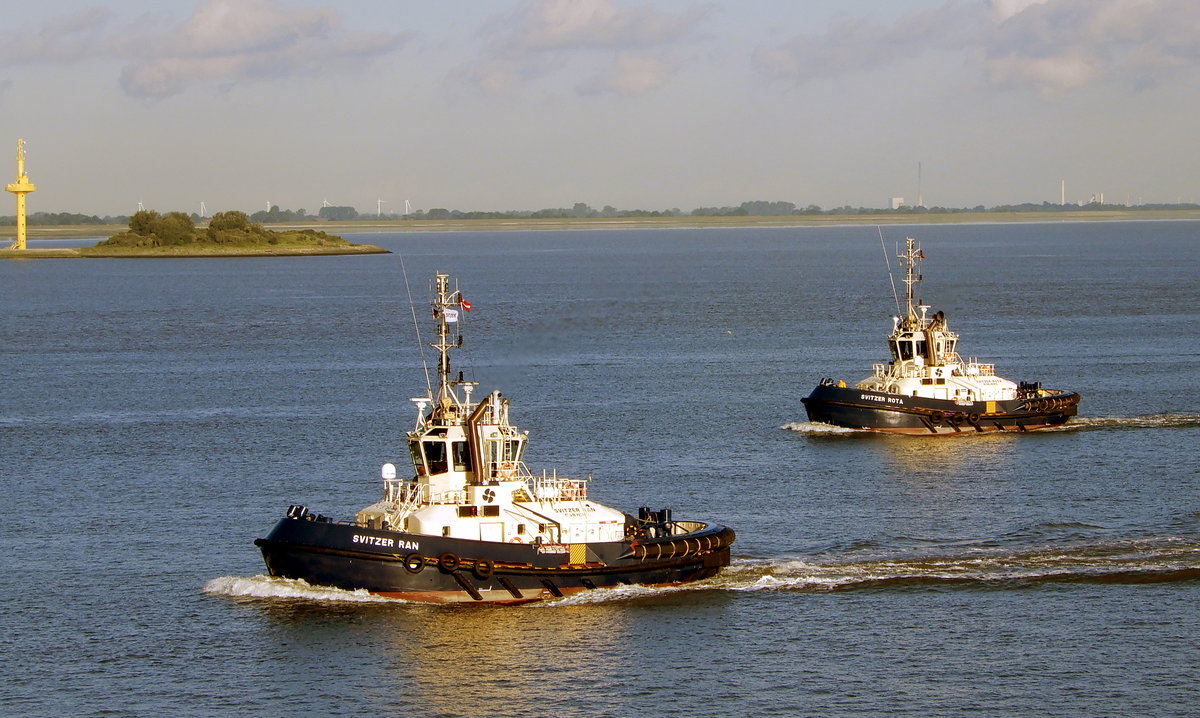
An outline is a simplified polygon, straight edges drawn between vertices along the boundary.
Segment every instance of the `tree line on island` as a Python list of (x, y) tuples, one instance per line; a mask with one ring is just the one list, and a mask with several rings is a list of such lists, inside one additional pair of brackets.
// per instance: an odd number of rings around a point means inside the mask
[(302, 245), (329, 246), (351, 244), (345, 240), (319, 230), (307, 229), (282, 232), (266, 229), (243, 212), (237, 211), (218, 212), (211, 217), (205, 227), (197, 227), (192, 217), (182, 212), (159, 213), (155, 211), (142, 210), (130, 217), (127, 231), (118, 233), (98, 243), (96, 247), (117, 248), (157, 248), (184, 247), (189, 245), (248, 246), (281, 245), (287, 246)]
[[(290, 210), (280, 209), (277, 205), (249, 214), (237, 212), (249, 222), (261, 224), (314, 222), (503, 219), (534, 219), (611, 218), (782, 216), (903, 215), (975, 213), (1065, 212), (1070, 211), (1151, 211), (1200, 209), (1198, 203), (1163, 203), (1128, 205), (1093, 202), (1080, 205), (1045, 202), (956, 208), (904, 206), (895, 209), (843, 206), (826, 210), (815, 204), (800, 207), (790, 201), (746, 201), (737, 206), (701, 207), (686, 212), (676, 208), (660, 210), (622, 210), (607, 205), (598, 210), (580, 201), (569, 208), (550, 208), (537, 210), (485, 211), (465, 211), (437, 208), (404, 214), (385, 213), (363, 214), (352, 206), (324, 206), (313, 216), (304, 209)], [(26, 217), (30, 226), (107, 225), (131, 223), (136, 215), (102, 216), (63, 212), (33, 212)], [(161, 217), (178, 215), (189, 220), (194, 226), (230, 213), (216, 213), (209, 219), (196, 213), (170, 212)], [(15, 216), (0, 216), (0, 226), (16, 224)]]

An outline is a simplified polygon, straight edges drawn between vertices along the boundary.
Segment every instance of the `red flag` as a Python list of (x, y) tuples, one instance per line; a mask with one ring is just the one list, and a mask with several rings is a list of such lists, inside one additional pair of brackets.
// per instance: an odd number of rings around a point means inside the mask
[(460, 297), (460, 304), (463, 310), (467, 312), (471, 312), (471, 304), (464, 298)]

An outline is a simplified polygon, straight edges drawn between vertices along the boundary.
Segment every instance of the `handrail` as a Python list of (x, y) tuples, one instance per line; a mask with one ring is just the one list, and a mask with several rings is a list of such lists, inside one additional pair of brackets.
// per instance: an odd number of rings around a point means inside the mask
[(460, 504), (466, 502), (466, 490), (456, 490), (433, 492), (428, 484), (418, 484), (406, 479), (387, 479), (385, 483), (385, 500), (399, 504), (404, 508), (410, 509), (420, 503), (443, 504)]
[[(410, 479), (385, 479), (385, 501), (396, 504), (400, 515), (409, 513), (422, 503), (433, 504), (466, 504), (467, 492), (461, 489), (433, 492), (428, 484), (415, 483)], [(523, 462), (519, 462), (514, 479), (525, 483), (534, 501), (577, 501), (587, 499), (589, 479), (568, 478), (544, 473), (540, 476), (531, 474)]]

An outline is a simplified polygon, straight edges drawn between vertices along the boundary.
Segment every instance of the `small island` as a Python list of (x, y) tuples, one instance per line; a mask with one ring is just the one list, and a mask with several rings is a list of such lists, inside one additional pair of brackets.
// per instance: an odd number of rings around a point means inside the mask
[(305, 256), (390, 253), (379, 246), (352, 243), (338, 236), (312, 229), (273, 231), (251, 221), (245, 213), (238, 211), (219, 212), (214, 214), (205, 227), (197, 227), (190, 216), (182, 212), (159, 213), (155, 211), (140, 210), (130, 218), (128, 230), (116, 234), (90, 247), (66, 249), (21, 250), (19, 256), (33, 258), (48, 257), (128, 258)]

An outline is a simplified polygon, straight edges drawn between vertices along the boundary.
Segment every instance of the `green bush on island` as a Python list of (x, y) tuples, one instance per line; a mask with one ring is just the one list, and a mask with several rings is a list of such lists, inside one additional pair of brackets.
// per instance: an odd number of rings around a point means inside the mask
[(206, 227), (196, 227), (192, 217), (182, 212), (171, 212), (161, 215), (156, 211), (141, 210), (129, 219), (129, 230), (114, 235), (98, 243), (95, 247), (140, 249), (190, 247), (299, 246), (327, 247), (351, 245), (348, 241), (320, 230), (273, 231), (251, 221), (245, 213), (238, 211), (219, 212), (214, 214)]

